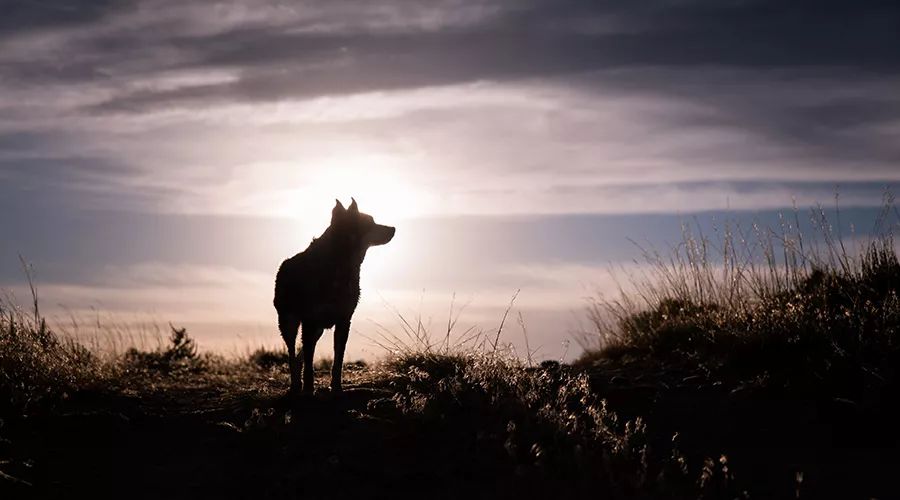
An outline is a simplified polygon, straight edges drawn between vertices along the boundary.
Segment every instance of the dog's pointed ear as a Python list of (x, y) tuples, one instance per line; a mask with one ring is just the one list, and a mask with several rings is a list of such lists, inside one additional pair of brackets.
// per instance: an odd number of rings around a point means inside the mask
[(352, 202), (348, 210), (350, 216), (355, 217), (359, 215), (359, 211), (357, 203), (355, 199), (351, 198)]
[(332, 211), (332, 224), (343, 218), (346, 213), (346, 210), (340, 201), (337, 198), (335, 201), (336, 203)]

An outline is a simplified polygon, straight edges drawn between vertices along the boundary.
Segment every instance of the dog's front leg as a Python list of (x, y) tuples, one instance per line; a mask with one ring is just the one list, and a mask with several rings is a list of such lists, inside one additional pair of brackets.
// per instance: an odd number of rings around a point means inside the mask
[(349, 318), (348, 320), (336, 323), (334, 334), (334, 358), (332, 368), (332, 374), (331, 387), (333, 392), (342, 392), (342, 367), (345, 349), (349, 334), (350, 326)]
[(290, 393), (295, 395), (300, 393), (301, 386), (300, 383), (300, 364), (295, 353), (296, 348), (295, 343), (295, 339), (291, 339), (291, 343), (288, 343), (289, 364), (290, 378), (291, 378)]

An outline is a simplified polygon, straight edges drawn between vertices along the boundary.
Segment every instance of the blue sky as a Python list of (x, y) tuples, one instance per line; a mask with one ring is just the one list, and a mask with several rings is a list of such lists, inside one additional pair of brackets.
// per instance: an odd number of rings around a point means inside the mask
[(0, 286), (22, 292), (17, 252), (34, 264), (47, 309), (89, 314), (98, 309), (121, 318), (149, 317), (191, 325), (210, 348), (278, 342), (270, 302), (272, 276), (280, 260), (299, 251), (322, 229), (334, 198), (356, 196), (363, 210), (399, 227), (395, 243), (371, 251), (364, 274), (364, 294), (350, 351), (362, 356), (375, 352), (360, 338), (392, 320), (383, 300), (405, 310), (420, 310), (441, 325), (453, 291), (468, 307), (469, 320), (492, 329), (510, 296), (521, 287), (519, 306), (547, 356), (559, 356), (588, 293), (611, 284), (604, 268), (636, 257), (628, 237), (661, 245), (678, 238), (678, 220), (696, 214), (721, 220), (726, 209), (740, 218), (770, 220), (779, 209), (832, 203), (836, 188), (845, 207), (866, 207), (847, 215), (861, 226), (877, 212), (883, 190), (900, 180), (900, 31), (900, 11), (895, 2), (656, 1), (596, 2), (569, 0), (466, 1), (190, 2), (132, 0), (93, 2), (11, 0), (0, 23), (0, 216), (4, 233), (0, 253)]

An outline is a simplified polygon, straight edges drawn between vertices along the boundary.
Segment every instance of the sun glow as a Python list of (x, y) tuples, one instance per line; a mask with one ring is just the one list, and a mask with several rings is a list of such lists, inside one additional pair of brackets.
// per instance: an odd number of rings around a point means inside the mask
[(432, 205), (430, 196), (423, 189), (416, 187), (395, 159), (370, 155), (350, 155), (330, 158), (317, 163), (296, 187), (285, 191), (286, 197), (282, 209), (299, 223), (298, 230), (302, 241), (309, 243), (307, 238), (318, 236), (329, 223), (336, 198), (349, 208), (352, 198), (357, 201), (360, 211), (372, 215), (377, 223), (398, 227), (398, 234), (388, 246), (390, 251), (376, 251), (366, 259), (363, 274), (364, 285), (368, 288), (382, 288), (377, 285), (397, 267), (401, 266), (406, 254), (403, 220), (431, 213)]
[(357, 201), (361, 211), (373, 215), (378, 223), (391, 224), (396, 221), (421, 215), (429, 210), (427, 195), (415, 187), (405, 177), (402, 171), (387, 164), (387, 159), (369, 156), (357, 157), (352, 156), (336, 158), (324, 161), (311, 172), (307, 183), (300, 187), (297, 200), (297, 216), (309, 213), (306, 209), (315, 209), (329, 216), (335, 200), (339, 199), (347, 207), (353, 197)]

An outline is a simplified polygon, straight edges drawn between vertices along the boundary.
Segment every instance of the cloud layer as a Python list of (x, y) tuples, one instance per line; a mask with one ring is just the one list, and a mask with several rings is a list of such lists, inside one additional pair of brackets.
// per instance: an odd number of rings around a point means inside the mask
[[(432, 212), (624, 212), (717, 208), (746, 189), (721, 187), (743, 182), (891, 182), (897, 180), (900, 61), (900, 9), (892, 2), (665, 2), (511, 1), (377, 2), (191, 2), (149, 1), (93, 2), (88, 9), (67, 0), (41, 2), (13, 1), (0, 27), (0, 177), (7, 181), (4, 194), (49, 192), (57, 202), (74, 206), (196, 213), (284, 213), (258, 202), (287, 185), (303, 185), (311, 172), (341, 155), (381, 156), (435, 201)], [(650, 192), (658, 203), (642, 204)]]
[[(845, 207), (878, 205), (883, 190), (900, 180), (900, 4), (894, 1), (656, 0), (605, 2), (586, 0), (296, 1), (6, 0), (0, 20), (0, 221), (11, 244), (0, 245), (0, 285), (18, 281), (17, 251), (35, 261), (51, 296), (73, 308), (104, 304), (111, 309), (153, 311), (196, 322), (268, 322), (268, 277), (282, 258), (303, 248), (320, 229), (332, 197), (356, 195), (376, 216), (388, 218), (392, 201), (416, 221), (401, 222), (397, 241), (366, 283), (410, 307), (424, 288), (438, 293), (433, 309), (441, 311), (451, 290), (483, 297), (479, 318), (490, 318), (519, 286), (548, 343), (585, 291), (572, 277), (600, 281), (604, 263), (627, 261), (635, 253), (625, 238), (678, 239), (677, 214), (726, 209), (753, 211), (829, 202), (837, 189)], [(221, 309), (235, 314), (215, 320)]]

